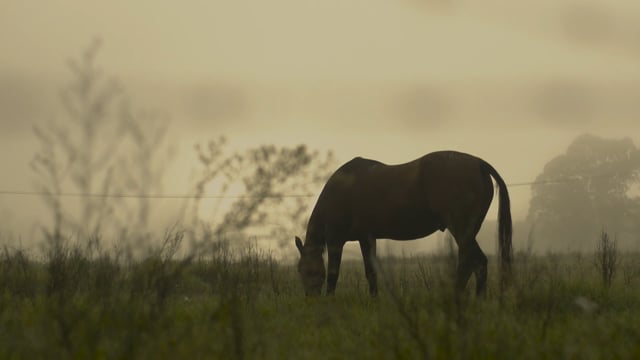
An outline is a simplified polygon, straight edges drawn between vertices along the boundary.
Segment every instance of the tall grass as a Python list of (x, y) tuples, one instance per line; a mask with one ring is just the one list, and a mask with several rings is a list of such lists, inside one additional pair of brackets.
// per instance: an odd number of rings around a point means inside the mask
[(345, 261), (335, 298), (305, 298), (294, 265), (277, 261), (271, 254), (250, 246), (238, 250), (223, 241), (208, 239), (186, 252), (183, 233), (172, 231), (157, 240), (158, 245), (147, 250), (141, 258), (129, 251), (101, 248), (97, 238), (90, 247), (62, 238), (39, 259), (20, 249), (4, 247), (0, 255), (0, 358), (211, 358), (215, 359), (274, 358), (415, 358), (442, 359), (531, 358), (632, 358), (640, 354), (640, 332), (636, 325), (640, 317), (640, 290), (635, 286), (640, 269), (639, 254), (619, 254), (625, 277), (613, 278), (608, 290), (601, 286), (601, 274), (585, 254), (515, 254), (516, 282), (501, 295), (495, 259), (491, 259), (488, 299), (476, 299), (472, 292), (456, 298), (452, 278), (455, 259), (445, 252), (426, 257), (401, 256), (382, 258), (379, 263), (381, 287), (378, 298), (370, 298), (361, 261)]

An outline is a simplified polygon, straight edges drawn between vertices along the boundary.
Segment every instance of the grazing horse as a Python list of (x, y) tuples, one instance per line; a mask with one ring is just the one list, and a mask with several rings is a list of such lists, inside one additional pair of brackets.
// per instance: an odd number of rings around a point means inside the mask
[[(478, 245), (476, 237), (492, 201), (494, 193), (491, 177), (495, 179), (499, 192), (498, 230), (501, 278), (505, 282), (511, 269), (511, 248), (512, 226), (509, 196), (505, 182), (494, 168), (484, 160), (468, 154), (452, 151), (441, 151), (428, 154), (411, 162), (397, 165), (387, 165), (378, 161), (357, 157), (341, 166), (327, 181), (312, 212), (308, 223), (305, 243), (295, 236), (295, 243), (301, 255), (298, 268), (306, 295), (319, 295), (326, 278), (327, 282), (326, 295), (334, 294), (338, 277), (344, 244), (348, 241), (359, 241), (370, 294), (375, 296), (378, 292), (376, 270), (376, 239), (411, 240), (427, 236), (438, 230), (448, 229), (455, 239), (458, 247), (458, 263), (456, 277), (456, 288), (459, 292), (464, 289), (472, 273), (476, 276), (476, 293), (482, 297), (486, 292), (487, 272), (487, 258)], [(323, 253), (326, 248), (328, 255), (328, 272), (325, 272)]]

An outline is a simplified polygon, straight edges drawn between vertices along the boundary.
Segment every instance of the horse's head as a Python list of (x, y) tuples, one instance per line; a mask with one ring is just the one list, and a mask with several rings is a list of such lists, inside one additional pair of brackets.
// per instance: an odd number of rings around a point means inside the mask
[(315, 248), (310, 245), (304, 246), (301, 239), (296, 236), (295, 239), (295, 243), (300, 253), (300, 259), (298, 263), (298, 271), (301, 277), (306, 296), (316, 296), (320, 295), (322, 287), (324, 284), (326, 273), (324, 263), (322, 256), (322, 247)]

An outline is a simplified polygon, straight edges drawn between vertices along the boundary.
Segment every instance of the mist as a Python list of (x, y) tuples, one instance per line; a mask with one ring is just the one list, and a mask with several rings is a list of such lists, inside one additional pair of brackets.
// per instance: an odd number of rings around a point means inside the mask
[[(96, 63), (105, 74), (116, 78), (134, 111), (147, 111), (167, 121), (166, 147), (171, 149), (157, 193), (192, 194), (199, 161), (193, 147), (225, 135), (229, 151), (240, 151), (266, 144), (288, 147), (304, 144), (311, 150), (332, 151), (335, 157), (334, 168), (358, 155), (392, 164), (406, 162), (432, 151), (447, 149), (472, 153), (492, 163), (510, 185), (535, 181), (550, 160), (564, 153), (575, 138), (586, 133), (614, 139), (631, 138), (637, 145), (640, 140), (640, 66), (640, 5), (633, 1), (531, 1), (511, 6), (495, 0), (478, 5), (448, 1), (328, 1), (317, 3), (282, 0), (264, 3), (230, 1), (171, 3), (114, 1), (102, 4), (5, 2), (0, 13), (0, 156), (3, 170), (0, 192), (33, 191), (38, 178), (30, 165), (39, 146), (32, 128), (67, 119), (59, 95), (71, 78), (68, 62), (80, 55), (97, 37), (101, 44)], [(38, 226), (49, 224), (49, 214), (40, 197), (0, 193), (0, 231), (29, 244), (39, 237)], [(150, 221), (158, 229), (173, 224), (185, 205), (176, 199), (151, 200), (154, 214)], [(514, 220), (525, 220), (530, 206), (530, 186), (510, 187)], [(436, 242), (418, 241), (399, 248), (415, 251), (436, 247)], [(487, 229), (487, 244), (493, 244), (493, 230)], [(496, 219), (495, 205), (487, 219)], [(317, 195), (321, 185), (307, 190)], [(201, 218), (213, 217), (212, 213), (200, 213)]]

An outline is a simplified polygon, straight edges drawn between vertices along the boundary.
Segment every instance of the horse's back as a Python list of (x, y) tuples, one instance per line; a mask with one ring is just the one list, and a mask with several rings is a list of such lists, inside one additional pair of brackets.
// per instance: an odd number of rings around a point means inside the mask
[(453, 151), (440, 151), (428, 154), (416, 160), (419, 164), (421, 175), (420, 181), (423, 187), (428, 190), (428, 195), (430, 199), (437, 200), (442, 202), (436, 206), (443, 206), (445, 202), (451, 203), (463, 196), (468, 192), (477, 193), (482, 193), (489, 183), (492, 186), (489, 175), (484, 166), (485, 162), (481, 159), (469, 154)]
[(454, 151), (440, 151), (427, 154), (410, 162), (394, 165), (390, 165), (374, 160), (357, 157), (341, 166), (329, 179), (326, 186), (341, 197), (357, 194), (368, 197), (375, 197), (375, 193), (393, 195), (393, 193), (411, 195), (432, 196), (436, 193), (445, 195), (449, 194), (454, 195), (454, 190), (478, 186), (481, 181), (487, 179), (487, 174), (484, 174), (482, 165), (484, 161), (472, 155)]
[(478, 212), (484, 217), (493, 198), (493, 183), (487, 167), (488, 165), (484, 160), (469, 154), (452, 151), (441, 151), (425, 155), (420, 160), (423, 173), (422, 184), (427, 191), (425, 198), (429, 203), (430, 208), (434, 209), (448, 217), (447, 222), (452, 222), (454, 217), (464, 218)]
[(403, 200), (435, 201), (437, 206), (441, 206), (445, 203), (453, 201), (466, 191), (481, 191), (490, 180), (489, 176), (483, 168), (484, 161), (472, 155), (454, 151), (440, 151), (427, 154), (410, 162), (394, 165), (388, 165), (378, 161), (359, 157), (354, 158), (337, 169), (328, 180), (319, 198), (319, 202), (325, 202), (336, 206), (343, 205), (351, 208), (360, 203), (366, 203), (370, 200)]

